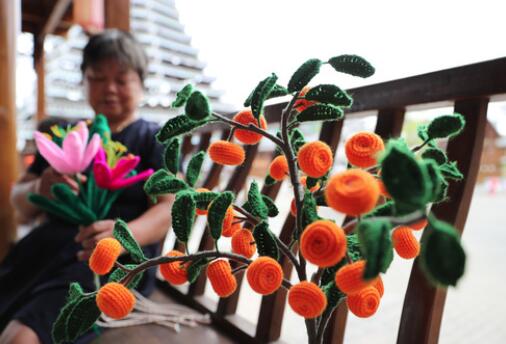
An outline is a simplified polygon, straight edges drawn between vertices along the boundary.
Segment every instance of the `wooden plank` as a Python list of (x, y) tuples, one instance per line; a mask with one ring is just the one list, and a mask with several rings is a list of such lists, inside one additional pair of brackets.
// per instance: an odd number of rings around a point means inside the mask
[(44, 39), (34, 38), (34, 51), (33, 55), (36, 74), (37, 80), (37, 99), (36, 118), (36, 122), (39, 123), (46, 117), (45, 104), (46, 104), (45, 97), (45, 62), (44, 43)]
[[(467, 217), (479, 166), (485, 132), (488, 98), (476, 98), (459, 101), (455, 103), (455, 111), (464, 115), (467, 123), (463, 132), (448, 143), (447, 152), (449, 159), (458, 161), (458, 167), (464, 175), (464, 181), (450, 183), (449, 194), (450, 201), (436, 206), (432, 209), (437, 218), (452, 224), (462, 233)], [(404, 302), (397, 343), (432, 344), (438, 342), (439, 333), (446, 294), (446, 289), (434, 288), (425, 277), (416, 259), (413, 266)]]
[(16, 66), (15, 61), (16, 55), (16, 2), (12, 1), (0, 1), (0, 136), (2, 140), (0, 147), (0, 166), (2, 166), (2, 178), (0, 178), (0, 225), (0, 261), (3, 259), (11, 243), (15, 239), (16, 233), (16, 227), (14, 215), (14, 210), (10, 203), (10, 193), (12, 185), (17, 180), (18, 164), (16, 146), (16, 127), (15, 76)]
[(105, 0), (104, 2), (105, 28), (114, 28), (129, 32), (130, 30), (130, 0)]
[(382, 137), (385, 141), (392, 137), (399, 137), (401, 133), (404, 121), (405, 113), (405, 109), (395, 109), (383, 109), (379, 110), (377, 117), (377, 121), (375, 131), (375, 133)]
[(72, 0), (58, 0), (54, 6), (48, 18), (38, 36), (38, 41), (43, 42), (46, 36), (54, 33), (56, 29), (62, 20), (65, 14), (69, 9)]

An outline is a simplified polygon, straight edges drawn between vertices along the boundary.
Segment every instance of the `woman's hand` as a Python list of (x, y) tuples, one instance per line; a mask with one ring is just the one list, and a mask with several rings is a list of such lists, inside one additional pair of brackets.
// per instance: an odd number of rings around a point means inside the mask
[(97, 221), (90, 225), (86, 227), (79, 227), (79, 233), (75, 236), (75, 241), (82, 244), (83, 249), (77, 253), (78, 260), (84, 261), (89, 259), (96, 245), (101, 239), (109, 237), (113, 237), (113, 232), (115, 221), (113, 220), (100, 220), (102, 221)]
[[(70, 186), (71, 189), (77, 194), (79, 190), (79, 186), (76, 180), (71, 177), (67, 175), (63, 175), (59, 173), (51, 167), (47, 167), (43, 172), (40, 178), (36, 187), (36, 192), (48, 198), (53, 198), (50, 191), (52, 185), (56, 183), (64, 183)], [(78, 175), (82, 183), (86, 181), (86, 177), (82, 175)]]

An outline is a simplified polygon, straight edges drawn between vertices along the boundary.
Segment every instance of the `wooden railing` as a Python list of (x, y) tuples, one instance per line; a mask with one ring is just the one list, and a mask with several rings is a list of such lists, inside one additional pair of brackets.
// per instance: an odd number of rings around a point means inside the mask
[[(437, 217), (452, 224), (462, 233), (468, 213), (478, 170), (484, 137), (488, 102), (506, 96), (506, 58), (494, 60), (348, 90), (354, 99), (354, 106), (346, 112), (345, 120), (365, 111), (374, 111), (377, 116), (375, 132), (384, 138), (400, 136), (406, 110), (453, 105), (455, 110), (464, 116), (467, 123), (463, 133), (448, 143), (447, 153), (450, 160), (456, 160), (465, 178), (462, 182), (449, 184), (449, 201), (431, 208)], [(214, 325), (221, 329), (241, 343), (265, 343), (278, 341), (280, 337), (287, 292), (283, 290), (262, 298), (257, 324), (249, 323), (236, 314), (243, 275), (243, 271), (238, 274), (238, 291), (227, 299), (220, 299), (217, 306), (204, 297), (206, 278), (204, 273), (186, 292), (160, 281), (160, 288), (173, 296), (178, 300), (206, 313), (211, 313)], [(415, 259), (405, 296), (397, 343), (437, 343), (446, 294), (446, 289), (436, 288), (427, 281)], [(347, 310), (345, 303), (341, 303), (330, 320), (324, 342), (335, 344), (342, 343), (346, 324)], [(258, 146), (247, 146), (246, 163), (234, 170), (226, 189), (237, 192), (243, 188), (258, 150)], [(319, 138), (328, 143), (335, 153), (340, 139), (343, 121), (323, 123)], [(214, 127), (205, 129), (200, 134), (200, 142), (195, 149), (207, 149), (213, 130), (220, 130), (222, 137), (228, 137), (228, 129)], [(280, 114), (286, 103), (266, 106), (265, 114), (270, 126), (280, 121)], [(223, 167), (213, 164), (203, 186), (210, 189), (214, 188), (218, 183)], [(286, 243), (291, 237), (295, 224), (294, 218), (288, 213), (279, 237)], [(199, 249), (209, 249), (213, 247), (213, 242), (206, 230), (200, 241)], [(275, 199), (282, 183), (271, 186), (264, 186), (262, 192)], [(287, 277), (291, 274), (292, 264), (286, 259), (282, 258), (280, 262)], [(192, 150), (191, 142), (187, 138), (184, 151), (187, 155)]]

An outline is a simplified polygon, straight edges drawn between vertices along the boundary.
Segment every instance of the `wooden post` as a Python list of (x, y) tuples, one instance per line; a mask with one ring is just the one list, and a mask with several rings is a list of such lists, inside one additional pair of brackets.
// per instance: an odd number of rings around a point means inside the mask
[(16, 1), (0, 1), (0, 137), (2, 141), (0, 145), (0, 165), (2, 168), (0, 183), (0, 261), (4, 258), (8, 248), (15, 236), (16, 230), (14, 215), (14, 211), (9, 201), (11, 188), (17, 177), (16, 127), (15, 78), (16, 36), (16, 25), (15, 21), (16, 15)]
[(37, 77), (37, 98), (36, 121), (37, 123), (41, 122), (46, 116), (45, 105), (45, 65), (44, 42), (44, 38), (40, 36), (35, 36), (34, 39), (34, 54), (33, 52), (34, 65)]
[(130, 0), (104, 0), (105, 26), (107, 28), (115, 28), (120, 29), (126, 31), (130, 31)]

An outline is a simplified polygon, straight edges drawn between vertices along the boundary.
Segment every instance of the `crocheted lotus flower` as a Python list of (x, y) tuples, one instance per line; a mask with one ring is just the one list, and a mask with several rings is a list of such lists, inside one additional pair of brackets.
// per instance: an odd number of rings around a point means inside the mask
[[(233, 132), (236, 139), (245, 144), (251, 145), (256, 144), (261, 140), (262, 136), (261, 134), (251, 131), (243, 129), (237, 129)], [(233, 118), (233, 120), (242, 124), (247, 125), (252, 124), (258, 127), (258, 121), (253, 115), (251, 109), (245, 109), (236, 114)], [(262, 114), (260, 117), (260, 128), (265, 129), (267, 128), (267, 124), (265, 119)]]
[(335, 210), (351, 216), (357, 216), (371, 211), (376, 205), (379, 195), (379, 188), (376, 179), (369, 173), (363, 170), (357, 169), (350, 169), (345, 171), (338, 173), (331, 177), (325, 190), (325, 196), (327, 204)]
[(299, 166), (304, 173), (313, 178), (319, 178), (325, 175), (329, 171), (333, 164), (333, 155), (329, 146), (325, 143), (321, 141), (305, 143), (299, 150), (297, 157)]
[(314, 283), (306, 281), (303, 281), (292, 286), (288, 293), (288, 302), (290, 306), (294, 311), (294, 312), (307, 319), (311, 319), (320, 316), (327, 306), (327, 300), (326, 296), (320, 288)]
[(99, 275), (103, 275), (108, 273), (114, 265), (121, 252), (122, 247), (118, 240), (111, 238), (104, 238), (99, 241), (96, 246), (89, 260), (89, 266), (92, 271)]
[(335, 278), (335, 282), (337, 286), (343, 293), (348, 294), (353, 294), (358, 292), (362, 289), (375, 283), (375, 279), (368, 280), (364, 280), (363, 277), (366, 262), (363, 260), (359, 260), (359, 261), (346, 265), (340, 268), (336, 273)]
[(230, 165), (234, 166), (236, 165), (240, 165), (244, 162), (245, 158), (245, 151), (240, 145), (222, 140), (217, 141), (212, 143), (208, 149), (208, 153), (212, 161), (218, 164), (225, 165)]
[(354, 314), (358, 317), (365, 318), (372, 316), (377, 310), (379, 306), (380, 302), (380, 296), (379, 291), (375, 288), (371, 286), (363, 289), (357, 293), (347, 297), (347, 301), (348, 309)]
[(207, 276), (211, 283), (213, 290), (221, 297), (227, 297), (231, 295), (236, 290), (237, 286), (237, 282), (235, 276), (232, 274), (231, 267), (228, 261), (223, 259), (218, 259), (209, 264), (207, 268)]
[(345, 153), (350, 164), (358, 167), (365, 168), (371, 167), (377, 164), (377, 155), (384, 150), (384, 144), (382, 138), (376, 134), (371, 132), (358, 132), (348, 139), (345, 145)]
[(269, 169), (269, 173), (272, 178), (277, 181), (282, 181), (285, 177), (285, 176), (289, 174), (289, 169), (287, 160), (285, 156), (284, 155), (280, 155), (273, 159), (273, 160), (270, 165)]
[(104, 285), (98, 292), (96, 299), (97, 306), (106, 315), (114, 319), (121, 319), (128, 315), (134, 308), (136, 300), (132, 292), (123, 285), (115, 282), (111, 282)]
[(305, 228), (300, 239), (300, 247), (302, 255), (311, 263), (323, 268), (332, 266), (338, 263), (345, 256), (347, 245), (346, 236), (342, 228), (330, 221), (326, 220), (319, 220), (312, 223)]
[(411, 228), (404, 226), (397, 226), (392, 233), (392, 242), (395, 250), (399, 256), (405, 259), (410, 259), (414, 258), (418, 256), (420, 252), (420, 245), (418, 241), (412, 232)]
[[(181, 261), (175, 261), (170, 263), (160, 264), (160, 272), (165, 280), (174, 285), (179, 285), (183, 284), (188, 281), (187, 274), (187, 270), (189, 263), (184, 263)], [(185, 256), (182, 252), (176, 250), (172, 250), (165, 255), (168, 257), (174, 257)]]
[(248, 282), (252, 289), (256, 292), (263, 295), (267, 295), (272, 293), (279, 289), (283, 281), (283, 272), (279, 263), (271, 257), (265, 256), (261, 256), (251, 263), (248, 267), (246, 273)]
[(231, 242), (232, 252), (238, 254), (245, 256), (247, 258), (251, 258), (255, 254), (256, 250), (256, 245), (254, 241), (254, 238), (250, 230), (245, 229), (239, 229), (232, 237)]
[(101, 148), (100, 148), (95, 158), (93, 166), (93, 170), (96, 183), (100, 188), (111, 190), (116, 190), (127, 187), (141, 181), (145, 180), (154, 173), (154, 169), (148, 169), (131, 177), (126, 177), (129, 173), (133, 171), (140, 161), (140, 157), (131, 155), (120, 158), (115, 166), (111, 168), (107, 163), (107, 159), (105, 151)]
[[(312, 105), (316, 103), (315, 101), (311, 101), (304, 99), (299, 99), (294, 103), (294, 107), (293, 108), (299, 112), (301, 112), (303, 111)], [(304, 97), (311, 88), (309, 86), (305, 86), (301, 91), (299, 95), (300, 97)]]
[(37, 148), (40, 153), (53, 168), (58, 172), (62, 174), (76, 174), (85, 170), (91, 162), (100, 147), (101, 140), (99, 134), (94, 134), (88, 143), (89, 131), (84, 121), (79, 121), (74, 130), (70, 131), (63, 140), (62, 147), (60, 147), (44, 134), (40, 132), (35, 132), (34, 136)]

